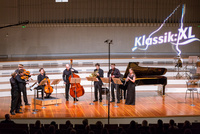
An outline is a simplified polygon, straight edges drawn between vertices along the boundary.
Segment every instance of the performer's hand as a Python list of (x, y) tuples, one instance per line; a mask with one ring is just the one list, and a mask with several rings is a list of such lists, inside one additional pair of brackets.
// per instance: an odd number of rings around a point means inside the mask
[(30, 73), (30, 75), (33, 75), (33, 73)]
[(110, 77), (114, 78), (116, 76), (113, 75)]
[(72, 73), (74, 70), (75, 69), (71, 69)]
[(96, 78), (97, 81), (100, 81), (98, 80), (100, 79)]
[(66, 82), (63, 83), (66, 84)]
[(98, 77), (99, 75), (99, 73), (95, 73), (97, 74)]

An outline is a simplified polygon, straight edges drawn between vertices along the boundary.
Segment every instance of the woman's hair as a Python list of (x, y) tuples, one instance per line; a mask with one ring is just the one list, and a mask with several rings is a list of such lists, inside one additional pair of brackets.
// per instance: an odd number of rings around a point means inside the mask
[(44, 70), (44, 68), (40, 68), (39, 71), (40, 72), (42, 70)]

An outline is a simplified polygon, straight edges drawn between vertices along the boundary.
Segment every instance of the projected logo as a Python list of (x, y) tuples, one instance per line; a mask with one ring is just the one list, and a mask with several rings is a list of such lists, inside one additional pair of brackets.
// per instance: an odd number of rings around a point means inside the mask
[(166, 43), (170, 43), (175, 46), (177, 53), (177, 55), (181, 56), (181, 51), (179, 48), (180, 45), (186, 45), (192, 42), (196, 41), (200, 41), (200, 39), (196, 38), (195, 35), (192, 34), (192, 27), (184, 27), (183, 29), (183, 20), (185, 13), (185, 4), (183, 4), (182, 9), (181, 24), (179, 30), (178, 28), (178, 33), (172, 33), (171, 31), (163, 33), (165, 34), (160, 36), (154, 36), (153, 38), (153, 35), (159, 31), (163, 27), (165, 23), (175, 12), (180, 6), (180, 5), (176, 7), (173, 11), (164, 21), (160, 27), (153, 32), (147, 37), (146, 36), (146, 35), (141, 36), (137, 37), (135, 37), (135, 41), (134, 46), (132, 49), (133, 52), (138, 49), (141, 50), (147, 50), (149, 46), (154, 45), (156, 45)]

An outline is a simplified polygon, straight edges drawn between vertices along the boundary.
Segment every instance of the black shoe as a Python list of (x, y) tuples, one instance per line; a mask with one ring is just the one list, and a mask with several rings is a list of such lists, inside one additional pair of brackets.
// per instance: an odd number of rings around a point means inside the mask
[(14, 112), (17, 113), (22, 113), (24, 112), (20, 112), (18, 109), (17, 111)]
[(98, 100), (101, 102), (102, 102), (102, 99)]
[(95, 100), (92, 102), (97, 102), (99, 100)]
[(117, 103), (120, 103), (120, 100), (118, 100)]
[(109, 101), (111, 102), (115, 102), (115, 100), (111, 100), (113, 101)]
[(15, 113), (14, 112), (10, 112), (11, 115), (15, 115)]
[(28, 103), (24, 104), (27, 105), (31, 105)]

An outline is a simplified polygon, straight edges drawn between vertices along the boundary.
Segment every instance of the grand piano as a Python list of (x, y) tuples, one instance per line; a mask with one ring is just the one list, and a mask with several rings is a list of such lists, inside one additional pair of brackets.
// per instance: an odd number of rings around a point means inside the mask
[[(143, 67), (139, 66), (139, 62), (129, 62), (129, 63), (126, 69), (125, 74), (124, 74), (122, 79), (121, 79), (123, 84), (124, 82), (125, 84), (125, 78), (126, 80), (128, 73), (129, 75), (129, 68), (133, 68), (134, 71), (136, 75), (136, 86), (141, 85), (152, 85), (161, 84), (163, 86), (163, 90), (162, 92), (164, 96), (165, 94), (165, 87), (167, 84), (167, 77), (161, 75), (164, 75), (167, 71), (167, 69), (165, 68), (161, 68), (147, 67)], [(126, 90), (127, 86), (128, 85), (119, 85), (120, 89)]]

